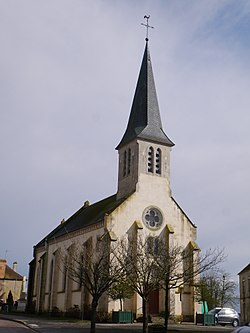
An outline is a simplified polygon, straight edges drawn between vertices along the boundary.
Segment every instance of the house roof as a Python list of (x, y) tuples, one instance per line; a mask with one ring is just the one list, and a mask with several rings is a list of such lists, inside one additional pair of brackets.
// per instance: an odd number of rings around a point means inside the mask
[(22, 276), (15, 271), (7, 265), (6, 264), (5, 272), (5, 276), (0, 280), (21, 280), (21, 281), (23, 280), (23, 276)]
[(153, 74), (152, 67), (148, 45), (148, 40), (146, 44), (143, 57), (132, 106), (127, 127), (122, 139), (116, 148), (118, 149), (136, 138), (149, 141), (163, 144), (171, 147), (175, 144), (170, 140), (164, 132), (162, 126), (157, 97)]
[(110, 213), (123, 202), (126, 198), (117, 200), (116, 194), (90, 205), (86, 204), (83, 206), (76, 212), (67, 220), (63, 222), (58, 226), (36, 245), (35, 247), (38, 247), (44, 245), (46, 241), (56, 238), (80, 229), (86, 227), (90, 226), (98, 222), (103, 220), (105, 215)]
[(247, 271), (250, 271), (250, 262), (246, 267), (242, 268), (244, 269), (242, 270), (238, 273), (239, 276), (242, 272), (243, 273)]

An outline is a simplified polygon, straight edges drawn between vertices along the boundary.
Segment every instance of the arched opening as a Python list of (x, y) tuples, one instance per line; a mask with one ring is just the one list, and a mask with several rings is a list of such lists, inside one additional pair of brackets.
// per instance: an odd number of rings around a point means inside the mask
[(127, 170), (128, 176), (130, 174), (131, 170), (131, 150), (129, 147), (128, 152), (128, 166)]
[(153, 162), (154, 154), (154, 150), (152, 146), (150, 146), (148, 150), (148, 172), (153, 173)]
[(156, 153), (155, 169), (156, 174), (161, 174), (161, 149), (159, 148), (157, 148)]

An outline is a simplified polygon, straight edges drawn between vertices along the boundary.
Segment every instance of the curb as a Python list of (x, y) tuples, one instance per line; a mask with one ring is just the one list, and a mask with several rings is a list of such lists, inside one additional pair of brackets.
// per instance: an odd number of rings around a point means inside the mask
[(24, 321), (12, 318), (7, 317), (0, 315), (0, 319), (11, 321), (19, 323), (25, 326), (34, 332), (39, 333), (40, 333), (40, 331), (35, 329), (35, 328), (32, 327)]

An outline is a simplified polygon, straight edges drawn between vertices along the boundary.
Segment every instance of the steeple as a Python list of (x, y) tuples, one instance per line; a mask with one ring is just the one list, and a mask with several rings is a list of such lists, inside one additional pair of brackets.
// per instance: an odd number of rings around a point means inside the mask
[(146, 37), (146, 43), (143, 57), (132, 106), (128, 123), (127, 128), (119, 144), (115, 149), (119, 149), (136, 138), (143, 140), (161, 144), (171, 147), (175, 145), (174, 144), (163, 131), (162, 126), (158, 103), (152, 68), (148, 44), (148, 40)]
[[(123, 198), (128, 196), (135, 192), (151, 192), (152, 186), (152, 181), (165, 189), (167, 196), (171, 192), (170, 187), (170, 154), (171, 148), (174, 144), (163, 131), (153, 74), (148, 44), (148, 38), (146, 38), (146, 43), (143, 57), (136, 88), (129, 119), (127, 127), (122, 139), (117, 148), (119, 155), (118, 186), (117, 199)], [(149, 27), (147, 21), (147, 28)]]

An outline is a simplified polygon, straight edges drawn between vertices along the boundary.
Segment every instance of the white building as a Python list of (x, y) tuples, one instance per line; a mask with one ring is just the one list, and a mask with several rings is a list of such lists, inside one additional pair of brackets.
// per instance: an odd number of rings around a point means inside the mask
[[(159, 109), (147, 39), (134, 98), (126, 131), (116, 149), (119, 155), (118, 180), (118, 189), (116, 194), (90, 205), (88, 202), (75, 213), (66, 221), (58, 226), (34, 247), (34, 258), (30, 265), (29, 290), (29, 305), (33, 304), (36, 311), (50, 311), (55, 307), (65, 312), (76, 304), (81, 308), (85, 304), (90, 304), (90, 297), (86, 296), (72, 280), (66, 279), (63, 273), (58, 267), (58, 249), (66, 248), (76, 241), (84, 243), (90, 240), (94, 249), (98, 238), (106, 232), (112, 231), (111, 240), (113, 235), (119, 238), (131, 231), (135, 233), (140, 231), (146, 237), (151, 236), (156, 237), (160, 235), (185, 248), (196, 245), (196, 227), (183, 211), (171, 194), (170, 181), (170, 158), (171, 150), (174, 144), (163, 131)], [(172, 314), (181, 315), (192, 320), (196, 310), (196, 304), (194, 300), (194, 291), (192, 286), (186, 286), (173, 292), (174, 304), (171, 305)], [(161, 290), (150, 299), (149, 310), (152, 314), (164, 311), (164, 294)], [(99, 309), (109, 312), (117, 306), (106, 298), (99, 304)], [(132, 311), (137, 314), (141, 311), (141, 300), (138, 296), (134, 298), (130, 305)]]

